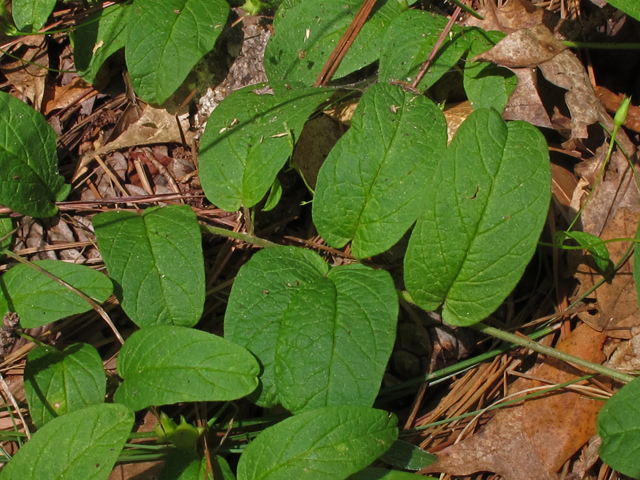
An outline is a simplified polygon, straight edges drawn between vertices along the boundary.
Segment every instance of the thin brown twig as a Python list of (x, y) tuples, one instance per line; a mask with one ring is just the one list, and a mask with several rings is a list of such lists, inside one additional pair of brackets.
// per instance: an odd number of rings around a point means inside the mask
[(339, 66), (341, 62), (357, 36), (372, 10), (377, 0), (365, 0), (356, 15), (331, 54), (313, 85), (315, 87), (326, 85)]
[(412, 88), (417, 89), (418, 85), (426, 73), (437, 53), (444, 41), (446, 37), (449, 33), (455, 21), (460, 14), (462, 10), (461, 6), (457, 6), (454, 12), (451, 16), (448, 22), (429, 55), (427, 59), (423, 64), (418, 74), (415, 79), (411, 85)]

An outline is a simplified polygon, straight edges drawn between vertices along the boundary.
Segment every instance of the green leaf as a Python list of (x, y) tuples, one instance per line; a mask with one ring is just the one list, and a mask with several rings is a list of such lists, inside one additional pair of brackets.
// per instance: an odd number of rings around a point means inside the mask
[(237, 480), (231, 469), (226, 459), (218, 455), (213, 458), (212, 459), (214, 475), (214, 479), (225, 480)]
[(396, 417), (383, 411), (361, 406), (341, 406), (322, 408), (291, 417), (263, 431), (253, 442), (248, 445), (241, 457), (238, 466), (238, 480), (296, 480), (307, 478), (318, 480), (341, 480), (367, 466), (386, 451), (397, 437)]
[(602, 443), (599, 449), (599, 455), (604, 462), (615, 470), (623, 474), (636, 479), (640, 478), (640, 405), (638, 401), (640, 394), (640, 379), (636, 379), (624, 386), (612, 397), (605, 404), (598, 415), (597, 424), (597, 431), (602, 439)]
[[(7, 248), (10, 248), (13, 242), (13, 234), (9, 234), (14, 230), (13, 222), (10, 217), (6, 216), (0, 216), (0, 250)], [(3, 255), (0, 251), (0, 259)]]
[(394, 343), (398, 307), (397, 295), (390, 274), (357, 264), (330, 269), (315, 252), (292, 247), (274, 247), (257, 252), (240, 270), (231, 292), (225, 316), (225, 337), (247, 348), (255, 354), (262, 365), (261, 386), (251, 397), (260, 406), (272, 406), (280, 402), (284, 407), (294, 412), (332, 405), (373, 405)]
[(608, 0), (609, 4), (621, 10), (632, 17), (639, 21), (640, 21), (640, 4), (635, 0)]
[[(7, 304), (0, 305), (0, 309), (4, 314), (8, 311), (16, 312), (20, 318), (22, 328), (34, 328), (42, 326), (68, 316), (91, 310), (91, 306), (83, 299), (64, 286), (26, 265), (21, 264), (13, 267), (6, 273), (0, 277), (0, 288), (5, 294)], [(110, 280), (104, 275), (86, 266), (50, 260), (32, 262), (100, 303), (106, 301), (112, 293), (113, 286)], [(4, 303), (0, 297), (0, 304)]]
[(164, 467), (157, 480), (206, 480), (206, 459), (201, 457), (195, 450), (178, 450), (171, 452), (168, 456)]
[(207, 53), (213, 49), (216, 40), (221, 33), (229, 12), (229, 4), (224, 0), (135, 0), (134, 11), (129, 22), (125, 53), (132, 84), (137, 94), (148, 103), (163, 104), (183, 82), (196, 63)]
[(283, 193), (282, 186), (280, 182), (276, 176), (276, 178), (270, 189), (269, 193), (263, 209), (264, 213), (269, 211), (276, 207), (280, 201)]
[[(394, 20), (388, 28), (383, 41), (383, 48), (380, 59), (380, 65), (379, 78), (381, 82), (389, 82), (395, 80), (401, 81), (411, 84), (416, 77), (422, 65), (427, 59), (448, 21), (445, 17), (421, 10), (408, 10)], [(469, 48), (469, 41), (462, 32), (461, 28), (454, 24), (449, 35), (440, 48), (429, 69), (416, 88), (423, 93), (452, 68)]]
[[(359, 472), (349, 476), (346, 480), (418, 480), (417, 475), (413, 473), (375, 468), (367, 468)], [(437, 480), (432, 477), (420, 476), (419, 480)]]
[(88, 83), (95, 83), (100, 69), (103, 64), (111, 55), (125, 46), (126, 28), (132, 9), (129, 5), (116, 4), (101, 10), (88, 17), (73, 33), (75, 65), (80, 76)]
[(148, 208), (140, 215), (128, 211), (108, 212), (96, 215), (92, 219), (99, 248), (110, 276), (114, 283), (114, 291), (125, 312), (140, 327), (152, 325), (172, 324), (193, 327), (198, 321), (203, 311), (205, 291), (204, 264), (200, 231), (196, 216), (188, 205), (173, 206)]
[(137, 331), (125, 342), (119, 354), (117, 366), (118, 373), (124, 380), (114, 395), (114, 400), (127, 405), (135, 411), (151, 406), (157, 406), (182, 402), (235, 400), (251, 393), (258, 384), (259, 367), (257, 361), (247, 350), (220, 337), (206, 332), (178, 326), (153, 326)]
[(21, 101), (4, 92), (0, 92), (0, 203), (16, 212), (35, 217), (49, 217), (58, 212), (54, 202), (63, 200), (69, 192), (70, 185), (65, 186), (63, 177), (58, 174), (57, 167), (56, 134), (42, 115)]
[(71, 345), (61, 352), (52, 347), (44, 346), (39, 347), (29, 353), (24, 373), (24, 384), (26, 397), (28, 402), (30, 415), (35, 425), (39, 428), (56, 417), (79, 410), (90, 405), (103, 403), (106, 392), (106, 378), (104, 368), (99, 354), (92, 346), (84, 343)]
[[(325, 63), (361, 6), (364, 0), (306, 0), (286, 10), (285, 16), (277, 22), (275, 32), (266, 47), (264, 64), (267, 76), (271, 81), (300, 82), (310, 87), (314, 83)], [(401, 13), (400, 4), (395, 0), (386, 0), (379, 8), (374, 10), (356, 38), (334, 75), (334, 79), (341, 78), (374, 62), (379, 58), (385, 31), (393, 19)]]
[(406, 92), (399, 87), (378, 83), (367, 90), (353, 115), (351, 127), (332, 150), (319, 172), (313, 206), (313, 219), (320, 235), (332, 246), (340, 248), (353, 238), (352, 249), (355, 258), (365, 258), (384, 252), (396, 243), (416, 220), (423, 207), (424, 185), (430, 183), (437, 164), (445, 153), (447, 141), (446, 120), (439, 108), (429, 99)]
[(55, 6), (57, 0), (12, 0), (12, 14), (16, 27), (23, 32), (37, 32), (43, 27), (51, 14)]
[(460, 127), (427, 190), (424, 212), (419, 218), (410, 240), (404, 263), (406, 288), (416, 303), (426, 310), (433, 311), (443, 305), (442, 315), (445, 322), (455, 325), (470, 325), (481, 321), (493, 312), (514, 288), (533, 254), (546, 217), (551, 195), (551, 180), (548, 149), (544, 137), (536, 128), (526, 122), (512, 122), (507, 125), (495, 110), (479, 110), (472, 113)]
[(410, 470), (420, 470), (432, 464), (437, 460), (437, 456), (427, 452), (420, 448), (410, 443), (400, 440), (396, 440), (389, 450), (381, 457), (381, 460), (395, 467)]
[(507, 69), (488, 62), (471, 62), (470, 59), (490, 49), (506, 35), (502, 32), (494, 31), (486, 32), (479, 29), (473, 29), (465, 32), (465, 36), (470, 40), (470, 50), (467, 56), (468, 60), (465, 64), (464, 71), (464, 89), (474, 110), (485, 108), (494, 108), (501, 113), (504, 109), (510, 96), (517, 84), (517, 78), (514, 73)]
[(241, 89), (230, 94), (211, 114), (201, 140), (199, 156), (200, 178), (205, 194), (211, 202), (227, 211), (236, 211), (242, 206), (251, 207), (258, 203), (266, 194), (292, 151), (292, 135), (299, 136), (308, 117), (318, 105), (330, 98), (332, 91), (327, 89), (278, 89), (275, 95), (253, 93), (266, 85), (260, 84)]
[(50, 479), (81, 480), (106, 480), (110, 473), (133, 426), (135, 418), (134, 413), (124, 406), (116, 404), (99, 404), (53, 419), (33, 435), (31, 440), (26, 443), (6, 465), (0, 474), (0, 480), (37, 480)]
[(564, 231), (562, 232), (557, 232), (558, 238), (559, 239), (558, 243), (562, 243), (565, 237), (571, 238), (574, 240), (591, 254), (597, 267), (604, 272), (611, 263), (609, 252), (606, 246), (599, 237), (585, 232), (575, 231)]

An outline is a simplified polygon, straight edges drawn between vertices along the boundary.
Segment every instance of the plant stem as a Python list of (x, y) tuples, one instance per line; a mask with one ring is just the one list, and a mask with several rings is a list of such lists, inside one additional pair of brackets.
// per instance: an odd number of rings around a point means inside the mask
[(604, 366), (580, 358), (540, 344), (527, 338), (521, 337), (481, 323), (469, 326), (470, 327), (489, 335), (505, 341), (525, 347), (538, 352), (564, 361), (569, 363), (583, 367), (595, 372), (605, 375), (623, 383), (628, 383), (634, 380), (635, 377)]
[(563, 41), (562, 43), (566, 46), (570, 48), (587, 48), (591, 49), (614, 50), (636, 50), (640, 49), (640, 43), (607, 43), (585, 42)]
[(234, 232), (223, 228), (200, 224), (201, 230), (207, 233), (218, 235), (243, 241), (243, 242), (265, 248), (270, 247), (278, 246), (278, 244), (269, 241), (255, 236), (240, 232)]

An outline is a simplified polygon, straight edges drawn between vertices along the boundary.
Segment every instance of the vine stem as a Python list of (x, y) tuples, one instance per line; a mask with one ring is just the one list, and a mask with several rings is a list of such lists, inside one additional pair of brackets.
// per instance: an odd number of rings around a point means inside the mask
[(482, 323), (469, 326), (472, 328), (494, 337), (535, 351), (561, 360), (576, 365), (586, 368), (590, 370), (607, 376), (623, 383), (628, 383), (634, 380), (635, 377), (604, 366), (580, 358), (540, 344), (527, 338), (524, 338), (487, 325)]
[(235, 239), (254, 245), (265, 248), (269, 247), (278, 246), (278, 244), (269, 241), (246, 233), (238, 232), (234, 232), (223, 228), (200, 224), (201, 230), (211, 234), (213, 234)]

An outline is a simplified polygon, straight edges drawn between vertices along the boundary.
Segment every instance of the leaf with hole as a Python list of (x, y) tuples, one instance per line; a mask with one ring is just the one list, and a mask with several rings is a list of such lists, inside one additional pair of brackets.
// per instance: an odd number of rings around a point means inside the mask
[(6, 465), (0, 474), (0, 480), (37, 480), (48, 479), (83, 480), (106, 480), (110, 473), (132, 429), (135, 418), (134, 413), (122, 404), (101, 404), (87, 407), (81, 410), (53, 419), (36, 432), (32, 437), (15, 455)]
[(361, 406), (352, 405), (317, 409), (294, 416), (266, 429), (248, 445), (240, 458), (238, 466), (238, 480), (297, 480), (303, 478), (311, 478), (319, 480), (341, 480), (369, 465), (389, 448), (398, 435), (396, 416), (383, 411)]
[[(0, 299), (0, 314), (15, 312), (19, 315), (22, 328), (34, 328), (39, 327), (71, 315), (85, 312), (91, 309), (90, 305), (82, 298), (62, 284), (23, 264), (18, 264), (0, 277), (0, 288), (4, 294)], [(107, 300), (113, 291), (112, 282), (103, 274), (86, 266), (50, 260), (41, 260), (33, 263), (92, 298), (99, 304)]]
[(463, 79), (465, 92), (474, 110), (485, 108), (494, 108), (501, 113), (505, 109), (510, 95), (514, 91), (517, 84), (517, 77), (509, 70), (489, 62), (469, 61), (474, 57), (490, 49), (506, 35), (502, 32), (494, 31), (488, 32), (475, 28), (463, 33), (470, 42), (470, 48), (464, 68), (464, 75)]
[(280, 402), (284, 407), (295, 412), (326, 406), (348, 404), (373, 405), (394, 343), (398, 306), (397, 295), (390, 275), (382, 270), (377, 270), (358, 264), (330, 268), (315, 252), (292, 247), (273, 247), (258, 252), (241, 268), (232, 288), (225, 316), (225, 337), (249, 349), (259, 360), (263, 369), (260, 388), (250, 397), (260, 406), (272, 406)]
[[(447, 18), (420, 10), (410, 10), (403, 13), (394, 20), (388, 28), (383, 41), (383, 48), (380, 58), (380, 65), (379, 78), (381, 82), (401, 81), (411, 84), (417, 76), (420, 69), (429, 56), (441, 33), (446, 28)], [(459, 61), (469, 47), (469, 42), (463, 33), (461, 28), (454, 24), (450, 33), (442, 44), (433, 60), (429, 69), (417, 86), (418, 91), (423, 92), (433, 85)]]
[(83, 408), (91, 405), (103, 403), (106, 392), (106, 380), (105, 371), (99, 353), (89, 344), (75, 344), (68, 347), (62, 353), (53, 347), (43, 346), (39, 347), (29, 353), (24, 372), (24, 385), (25, 393), (29, 406), (29, 411), (32, 421), (39, 428), (54, 418)]
[(125, 56), (132, 84), (137, 94), (147, 102), (154, 104), (163, 104), (184, 81), (191, 70), (200, 59), (212, 49), (226, 22), (229, 11), (229, 4), (224, 0), (135, 0), (134, 11), (128, 23)]
[(111, 55), (125, 46), (126, 28), (130, 15), (133, 10), (129, 5), (116, 4), (101, 10), (91, 15), (73, 32), (74, 60), (79, 75), (88, 83), (96, 83), (100, 68)]
[(56, 4), (56, 0), (12, 0), (12, 14), (15, 25), (20, 31), (30, 33), (39, 31), (45, 24), (52, 12)]
[(242, 347), (210, 333), (179, 326), (153, 326), (137, 331), (127, 339), (119, 354), (117, 366), (118, 373), (124, 380), (114, 395), (114, 400), (124, 404), (137, 411), (150, 406), (158, 406), (182, 402), (235, 400), (251, 393), (258, 384), (259, 366), (252, 354)]
[(426, 188), (425, 207), (414, 228), (404, 261), (404, 277), (407, 290), (418, 305), (429, 312), (441, 307), (444, 321), (453, 325), (469, 325), (479, 322), (495, 311), (516, 285), (534, 252), (547, 215), (551, 194), (551, 177), (547, 144), (541, 133), (533, 126), (524, 122), (505, 123), (497, 111), (485, 109), (473, 112), (459, 128), (431, 183)]
[(23, 102), (4, 92), (0, 92), (0, 164), (0, 203), (16, 212), (35, 217), (50, 217), (58, 211), (54, 202), (64, 200), (70, 191), (70, 185), (65, 185), (63, 177), (58, 174), (57, 165), (56, 135), (43, 116)]
[[(267, 76), (271, 81), (300, 82), (308, 86), (313, 85), (321, 70), (362, 4), (363, 0), (307, 0), (297, 4), (293, 8), (285, 7), (284, 18), (280, 18), (276, 24), (275, 35), (271, 37), (266, 47), (264, 64)], [(385, 32), (391, 21), (401, 13), (400, 4), (396, 1), (378, 2), (379, 6), (374, 9), (344, 57), (333, 77), (335, 79), (343, 77), (374, 62), (379, 58)]]
[(636, 379), (624, 386), (612, 397), (606, 403), (599, 413), (597, 423), (598, 434), (602, 439), (602, 443), (599, 449), (599, 454), (602, 461), (617, 471), (632, 478), (640, 479), (640, 409), (637, 401), (640, 396), (640, 380)]
[(320, 235), (332, 246), (340, 248), (352, 239), (352, 250), (355, 258), (366, 258), (384, 252), (396, 243), (416, 220), (423, 207), (424, 185), (430, 183), (438, 162), (446, 151), (447, 135), (446, 119), (440, 110), (430, 99), (405, 92), (401, 87), (378, 83), (367, 90), (353, 115), (351, 127), (335, 146), (320, 169), (313, 204), (313, 219)]
[(265, 87), (265, 83), (241, 89), (230, 94), (211, 114), (201, 140), (199, 157), (200, 177), (205, 194), (211, 202), (227, 211), (237, 211), (241, 206), (252, 207), (263, 199), (275, 181), (276, 176), (292, 152), (294, 137), (298, 137), (309, 115), (322, 103), (330, 98), (333, 90), (312, 88), (294, 89), (278, 88), (275, 95), (254, 93)]
[(200, 229), (195, 215), (189, 206), (183, 205), (147, 208), (140, 216), (130, 211), (108, 212), (95, 215), (92, 220), (99, 248), (110, 276), (114, 283), (114, 292), (128, 316), (139, 326), (170, 324), (192, 326), (199, 321), (204, 305), (204, 264)]

